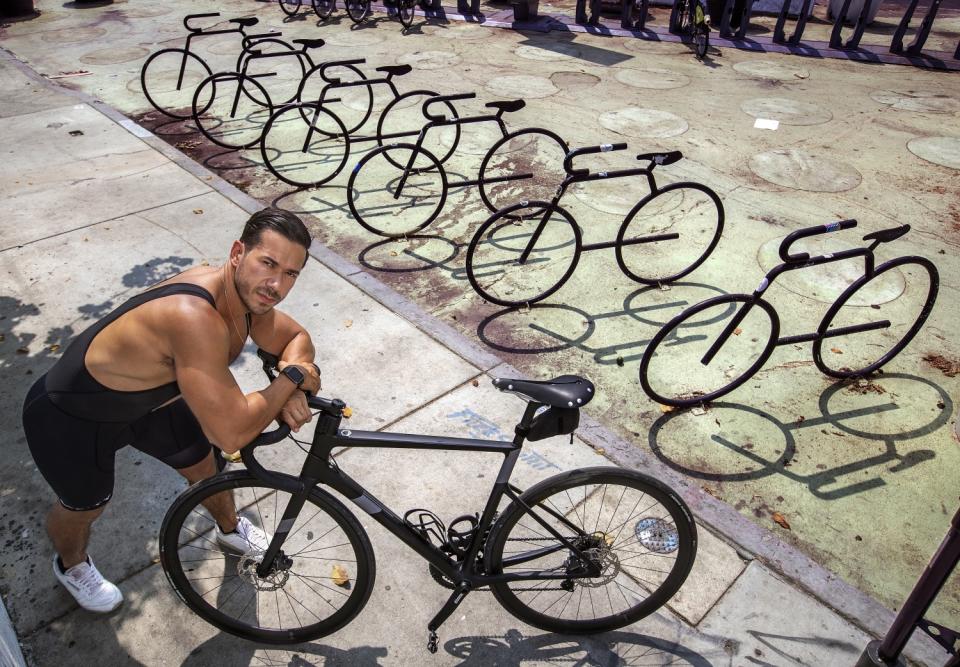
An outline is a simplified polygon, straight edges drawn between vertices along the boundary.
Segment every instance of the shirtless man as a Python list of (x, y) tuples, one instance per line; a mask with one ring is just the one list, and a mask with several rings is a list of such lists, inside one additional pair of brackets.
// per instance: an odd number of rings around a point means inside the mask
[[(29, 389), (23, 409), (23, 425), (35, 463), (58, 497), (47, 518), (47, 529), (55, 550), (53, 572), (84, 609), (109, 612), (122, 602), (121, 590), (101, 576), (86, 552), (92, 523), (104, 511), (113, 491), (115, 451), (129, 444), (169, 464), (192, 484), (217, 472), (212, 444), (227, 453), (236, 453), (278, 417), (295, 430), (312, 418), (303, 393), (319, 390), (319, 371), (313, 363), (315, 351), (308, 332), (290, 317), (273, 309), (289, 292), (305, 264), (311, 237), (297, 216), (275, 208), (253, 213), (223, 266), (192, 268), (134, 297), (76, 337), (58, 362)], [(224, 548), (239, 552), (265, 547), (270, 537), (244, 517), (238, 517), (231, 498), (226, 494), (212, 498), (207, 507), (218, 523), (217, 539)], [(260, 347), (282, 359), (278, 378), (263, 390), (243, 395), (228, 367), (250, 337)]]

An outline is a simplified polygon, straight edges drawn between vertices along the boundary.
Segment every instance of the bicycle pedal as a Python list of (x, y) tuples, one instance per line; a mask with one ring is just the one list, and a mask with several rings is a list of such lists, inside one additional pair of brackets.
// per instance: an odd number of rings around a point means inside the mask
[(428, 642), (427, 646), (428, 650), (431, 654), (436, 654), (438, 651), (438, 637), (437, 633), (432, 631), (428, 636)]

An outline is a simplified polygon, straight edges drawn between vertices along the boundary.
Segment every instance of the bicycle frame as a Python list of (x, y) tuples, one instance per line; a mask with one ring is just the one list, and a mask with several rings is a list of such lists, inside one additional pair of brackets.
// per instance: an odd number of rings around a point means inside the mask
[[(791, 243), (799, 238), (827, 232), (850, 228), (856, 225), (855, 221), (844, 221), (814, 228), (813, 234), (808, 230), (801, 230), (788, 235), (781, 244), (780, 255), (785, 261), (769, 271), (751, 295), (751, 300), (742, 306), (707, 351), (701, 361), (704, 365), (708, 364), (719, 351), (771, 284), (781, 275), (787, 272), (831, 263), (859, 257), (864, 257), (864, 275), (871, 278), (874, 274), (875, 259), (873, 250), (883, 241), (877, 240), (868, 247), (852, 249), (826, 255), (811, 257), (805, 253), (789, 255), (788, 250)], [(828, 338), (890, 327), (890, 320), (882, 320), (876, 322), (837, 328), (827, 332), (818, 331), (777, 338), (774, 347), (814, 341), (820, 338)]]
[(245, 32), (245, 25), (240, 24), (235, 28), (212, 30), (199, 29), (190, 27), (188, 22), (193, 19), (217, 17), (221, 15), (218, 11), (214, 13), (207, 13), (188, 15), (183, 19), (183, 23), (189, 34), (187, 35), (184, 47), (184, 56), (183, 56), (177, 82), (177, 91), (181, 88), (185, 71), (187, 59), (187, 53), (193, 53), (190, 49), (190, 44), (193, 39), (199, 37), (209, 36), (232, 33), (241, 33), (243, 40), (248, 38)]
[[(316, 486), (327, 485), (343, 495), (450, 579), (464, 594), (473, 588), (494, 583), (525, 580), (562, 580), (571, 578), (568, 573), (486, 574), (477, 571), (477, 557), (503, 496), (520, 503), (520, 490), (508, 483), (525, 439), (528, 426), (540, 404), (529, 402), (512, 442), (340, 429), (342, 402), (332, 401), (336, 414), (321, 411), (309, 452), (300, 473), (297, 489), (290, 488), (291, 496), (275, 534), (256, 572), (265, 577), (270, 571), (311, 490)], [(335, 447), (418, 449), (501, 453), (505, 458), (464, 558), (458, 563), (409, 525), (388, 507), (340, 469), (329, 456)], [(504, 564), (516, 565), (565, 548), (583, 557), (589, 568), (585, 576), (599, 576), (599, 571), (578, 548), (537, 515), (530, 506), (525, 506), (528, 514), (562, 544), (507, 559)], [(240, 450), (244, 463), (256, 477), (290, 487), (289, 478), (266, 471), (254, 458), (251, 447)], [(552, 510), (542, 509), (581, 535), (583, 531)]]
[[(521, 264), (525, 264), (550, 218), (551, 212), (556, 207), (570, 185), (607, 179), (623, 178), (642, 175), (646, 176), (652, 194), (658, 191), (653, 172), (656, 162), (647, 167), (597, 172), (591, 172), (587, 169), (573, 169), (571, 165), (574, 157), (579, 155), (627, 149), (627, 143), (618, 143), (578, 149), (569, 152), (564, 162), (564, 167), (567, 175), (558, 187), (556, 192), (538, 225), (518, 261)], [(679, 239), (679, 233), (666, 233), (631, 239), (626, 239), (619, 244), (625, 246)], [(582, 248), (584, 252), (615, 247), (619, 243), (615, 240), (590, 244), (583, 244)]]

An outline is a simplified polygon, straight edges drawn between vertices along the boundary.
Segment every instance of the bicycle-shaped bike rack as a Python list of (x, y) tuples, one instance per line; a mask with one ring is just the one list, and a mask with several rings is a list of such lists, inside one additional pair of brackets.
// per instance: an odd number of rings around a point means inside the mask
[[(370, 0), (344, 0), (345, 8), (350, 19), (355, 23), (362, 23), (370, 13)], [(327, 21), (336, 8), (336, 0), (309, 0), (310, 5), (319, 19)], [(289, 17), (297, 16), (302, 4), (308, 0), (277, 0), (281, 10)]]
[(141, 87), (149, 103), (161, 113), (178, 120), (185, 120), (193, 118), (192, 103), (197, 85), (214, 73), (209, 65), (191, 49), (191, 42), (196, 38), (236, 33), (245, 41), (248, 37), (245, 29), (258, 24), (259, 20), (255, 17), (227, 19), (235, 27), (216, 29), (191, 27), (190, 22), (200, 19), (220, 17), (220, 12), (186, 15), (182, 21), (188, 33), (184, 47), (163, 49), (154, 53), (145, 61), (141, 71)]
[[(576, 376), (562, 376), (548, 382), (496, 379), (494, 386), (528, 401), (511, 441), (361, 431), (340, 427), (350, 413), (342, 400), (307, 397), (318, 417), (312, 442), (298, 477), (264, 469), (254, 456), (256, 447), (277, 442), (290, 434), (287, 426), (263, 434), (240, 451), (247, 470), (229, 471), (188, 488), (166, 513), (160, 532), (160, 560), (169, 581), (188, 608), (218, 628), (244, 638), (276, 645), (309, 641), (339, 630), (361, 611), (373, 590), (376, 556), (365, 531), (353, 514), (322, 486), (337, 490), (428, 562), (433, 579), (453, 592), (428, 625), (428, 650), (437, 652), (439, 627), (473, 590), (489, 589), (504, 608), (523, 621), (547, 631), (570, 633), (604, 632), (639, 620), (662, 606), (681, 587), (694, 562), (697, 540), (695, 524), (683, 500), (661, 481), (621, 468), (585, 468), (556, 474), (523, 491), (509, 482), (525, 442), (574, 433), (579, 421), (579, 409), (593, 398), (593, 384)], [(417, 508), (399, 516), (341, 470), (330, 452), (336, 448), (392, 448), (496, 453), (505, 457), (482, 512), (456, 517), (447, 528), (432, 511)], [(215, 522), (202, 507), (212, 497), (226, 494), (268, 534), (269, 544), (252, 545), (246, 553), (225, 553), (214, 541)], [(265, 369), (276, 367), (277, 358), (262, 354)]]
[[(299, 187), (317, 187), (336, 177), (346, 163), (353, 145), (374, 142), (381, 145), (392, 138), (417, 135), (423, 118), (417, 112), (411, 120), (408, 112), (411, 107), (419, 112), (421, 100), (433, 98), (438, 93), (428, 90), (415, 90), (401, 94), (394, 83), (393, 78), (407, 74), (413, 69), (409, 64), (377, 67), (380, 76), (367, 78), (354, 66), (365, 63), (365, 58), (327, 62), (314, 68), (304, 77), (297, 95), (297, 102), (280, 108), (270, 117), (262, 134), (261, 149), (264, 162), (272, 174), (285, 183)], [(387, 87), (392, 98), (378, 116), (376, 134), (361, 136), (356, 134), (371, 118), (373, 106), (373, 89)], [(353, 117), (346, 123), (329, 107), (354, 91), (359, 91), (354, 104), (363, 108), (353, 110)], [(319, 78), (324, 83), (313, 101), (306, 101), (313, 78)], [(344, 68), (359, 75), (355, 80), (345, 80), (340, 73)], [(456, 117), (456, 110), (447, 102), (447, 110)]]
[[(707, 299), (682, 312), (659, 331), (645, 351), (640, 368), (640, 383), (647, 395), (662, 404), (685, 408), (711, 401), (736, 389), (761, 369), (776, 347), (813, 342), (813, 362), (824, 374), (841, 379), (865, 376), (879, 369), (903, 350), (924, 324), (936, 301), (939, 285), (938, 269), (927, 258), (904, 255), (875, 266), (874, 251), (880, 244), (894, 241), (909, 231), (909, 225), (870, 233), (862, 237), (870, 245), (812, 257), (806, 252), (790, 253), (791, 244), (800, 239), (856, 227), (854, 219), (796, 230), (785, 237), (778, 250), (782, 263), (770, 269), (752, 294), (730, 294)], [(771, 284), (783, 273), (856, 258), (864, 258), (864, 272), (830, 305), (815, 332), (780, 337), (780, 319), (774, 307), (762, 297)], [(911, 276), (926, 275), (929, 283), (916, 316), (902, 317), (903, 299), (889, 298), (891, 282), (901, 273)], [(884, 310), (896, 321), (909, 323), (893, 327)], [(854, 356), (859, 350), (869, 354), (862, 360)], [(746, 319), (750, 313), (759, 313), (758, 319)]]
[[(550, 201), (523, 201), (498, 210), (479, 227), (468, 246), (466, 265), (471, 286), (487, 301), (504, 306), (514, 306), (536, 303), (555, 293), (573, 274), (582, 252), (614, 248), (620, 270), (630, 278), (643, 284), (660, 285), (678, 280), (692, 272), (710, 255), (719, 240), (724, 225), (724, 210), (719, 198), (709, 187), (693, 182), (676, 182), (660, 188), (654, 178), (654, 168), (675, 163), (683, 157), (679, 151), (639, 154), (637, 160), (648, 162), (646, 167), (609, 171), (592, 172), (588, 169), (573, 169), (572, 160), (577, 156), (627, 149), (625, 143), (574, 149), (564, 159), (565, 178)], [(572, 184), (645, 175), (650, 191), (628, 213), (621, 224), (615, 241), (584, 244), (580, 227), (571, 214), (558, 203)], [(662, 247), (665, 241), (680, 241)]]
[[(508, 132), (503, 115), (523, 109), (524, 100), (494, 101), (485, 104), (496, 112), (463, 117), (451, 116), (431, 111), (432, 105), (476, 98), (475, 92), (435, 96), (424, 101), (421, 110), (426, 122), (419, 131), (415, 143), (393, 143), (369, 152), (354, 168), (347, 187), (347, 200), (354, 218), (367, 230), (386, 237), (408, 236), (424, 229), (442, 212), (450, 188), (479, 186), (481, 199), (490, 211), (496, 210), (495, 200), (504, 194), (496, 191), (501, 184), (511, 186), (510, 197), (523, 197), (514, 187), (530, 183), (537, 187), (541, 186), (533, 172), (515, 169), (516, 151), (535, 152), (541, 159), (551, 151), (557, 158), (567, 153), (566, 143), (553, 132), (540, 128), (529, 128)], [(478, 178), (450, 182), (443, 164), (455, 153), (463, 125), (494, 123), (501, 135), (486, 152), (479, 168)], [(443, 128), (453, 128), (454, 136), (448, 143), (434, 142), (444, 150), (439, 156), (424, 147), (425, 140)]]

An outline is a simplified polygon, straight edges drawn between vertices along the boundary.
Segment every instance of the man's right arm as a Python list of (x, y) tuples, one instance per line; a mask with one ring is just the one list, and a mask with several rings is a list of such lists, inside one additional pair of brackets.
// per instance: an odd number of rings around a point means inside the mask
[(168, 338), (170, 343), (177, 381), (182, 394), (209, 439), (227, 453), (234, 453), (254, 439), (269, 425), (298, 388), (292, 381), (282, 374), (263, 390), (244, 395), (229, 369), (229, 333), (223, 320), (205, 304), (184, 303), (177, 306), (173, 314)]

